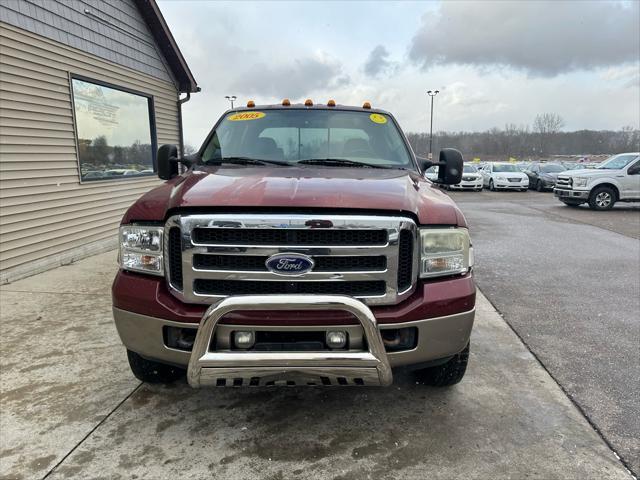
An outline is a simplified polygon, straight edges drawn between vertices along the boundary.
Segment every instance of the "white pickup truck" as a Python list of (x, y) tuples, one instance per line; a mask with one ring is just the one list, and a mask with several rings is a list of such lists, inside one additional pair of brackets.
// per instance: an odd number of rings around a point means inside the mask
[(554, 191), (554, 195), (567, 205), (574, 207), (586, 202), (592, 210), (610, 210), (617, 201), (625, 202), (640, 201), (640, 153), (634, 153), (624, 153), (612, 156), (593, 169), (576, 170), (568, 171), (559, 174)]

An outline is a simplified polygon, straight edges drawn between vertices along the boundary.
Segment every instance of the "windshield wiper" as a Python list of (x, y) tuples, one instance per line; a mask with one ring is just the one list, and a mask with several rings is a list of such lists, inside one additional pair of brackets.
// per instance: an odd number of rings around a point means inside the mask
[(219, 159), (211, 160), (207, 162), (207, 165), (212, 165), (221, 164), (228, 163), (226, 164), (249, 165), (271, 165), (290, 166), (290, 163), (281, 161), (264, 159), (257, 159), (248, 157), (236, 156), (231, 157), (226, 157)]
[(395, 167), (383, 165), (379, 165), (361, 162), (358, 162), (346, 159), (334, 158), (319, 158), (315, 159), (307, 159), (297, 162), (298, 164), (315, 165), (332, 166), (343, 167), (369, 168), (390, 169), (405, 169), (402, 167)]

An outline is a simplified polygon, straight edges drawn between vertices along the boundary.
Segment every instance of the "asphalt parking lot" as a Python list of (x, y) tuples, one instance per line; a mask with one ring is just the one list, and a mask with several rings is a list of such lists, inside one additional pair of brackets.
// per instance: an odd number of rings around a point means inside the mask
[(478, 286), (503, 315), (507, 321), (628, 465), (637, 476), (640, 469), (640, 311), (640, 203), (619, 203), (609, 212), (592, 211), (588, 207), (570, 208), (555, 199), (551, 192), (484, 192), (458, 192), (451, 194), (465, 214), (471, 229), (476, 251), (476, 278)]
[[(637, 388), (637, 324), (627, 316), (634, 307), (632, 271), (612, 298), (586, 299), (565, 288), (545, 297), (544, 309), (562, 308), (578, 312), (559, 324), (523, 302), (536, 292), (525, 281), (545, 286), (556, 278), (541, 277), (531, 265), (518, 263), (521, 257), (537, 258), (518, 231), (535, 232), (536, 245), (592, 236), (605, 248), (623, 257), (609, 255), (608, 271), (626, 272), (635, 259), (624, 255), (626, 249), (634, 253), (638, 240), (575, 220), (559, 220), (563, 214), (538, 212), (539, 204), (547, 205), (544, 194), (456, 193), (456, 197), (471, 223), (476, 249), (480, 285), (505, 318), (480, 293), (469, 371), (462, 383), (448, 390), (419, 386), (408, 372), (399, 372), (390, 388), (190, 389), (184, 382), (168, 387), (141, 384), (130, 373), (111, 318), (109, 287), (116, 267), (113, 251), (2, 287), (1, 319), (0, 434), (0, 478), (267, 478), (343, 479), (450, 478), (628, 479), (632, 477), (606, 442), (620, 452), (633, 454), (637, 401), (620, 393)], [(592, 339), (603, 346), (599, 357), (616, 379), (612, 380), (588, 361)], [(593, 413), (577, 393), (592, 389), (597, 385)], [(574, 380), (561, 375), (576, 361), (584, 362)], [(610, 324), (604, 335), (597, 329), (597, 307)], [(497, 258), (506, 249), (518, 249), (516, 257)], [(578, 231), (569, 236), (565, 229), (570, 222)], [(625, 387), (614, 391), (606, 381), (616, 385), (626, 381)], [(612, 417), (597, 417), (608, 408)], [(562, 391), (561, 386), (573, 397), (580, 408)], [(627, 303), (618, 300), (617, 295), (630, 297)], [(549, 257), (566, 255), (563, 249)]]

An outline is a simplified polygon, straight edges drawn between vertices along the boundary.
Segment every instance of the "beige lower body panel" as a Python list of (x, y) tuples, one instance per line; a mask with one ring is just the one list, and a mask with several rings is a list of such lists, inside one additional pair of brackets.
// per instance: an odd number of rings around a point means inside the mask
[[(416, 327), (418, 331), (418, 342), (415, 349), (399, 352), (389, 352), (387, 356), (391, 367), (397, 367), (423, 363), (451, 356), (463, 350), (469, 341), (476, 309), (453, 315), (400, 323), (377, 325), (382, 330), (409, 327)], [(120, 337), (126, 348), (135, 352), (146, 358), (183, 367), (188, 367), (191, 353), (167, 347), (164, 342), (163, 327), (168, 326), (197, 329), (199, 324), (176, 322), (162, 319), (113, 308), (115, 323)], [(232, 327), (238, 329), (268, 330), (313, 331), (335, 329), (337, 328), (326, 325), (310, 326), (276, 326), (245, 325)], [(350, 338), (361, 336), (360, 326), (338, 326), (337, 329), (347, 330)], [(222, 324), (220, 328), (231, 330), (231, 326)]]

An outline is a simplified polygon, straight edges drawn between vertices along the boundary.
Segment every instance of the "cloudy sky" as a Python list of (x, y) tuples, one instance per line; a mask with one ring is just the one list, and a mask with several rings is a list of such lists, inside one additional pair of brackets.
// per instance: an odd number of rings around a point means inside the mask
[(565, 130), (590, 129), (618, 129), (629, 124), (640, 129), (640, 1), (535, 1), (359, 2), (223, 2), (159, 0), (159, 5), (202, 90), (184, 107), (185, 141), (197, 147), (228, 104), (224, 95), (236, 94), (241, 102), (275, 103), (286, 97), (297, 102), (309, 97), (318, 102), (334, 98), (338, 103), (359, 105), (366, 100), (395, 114), (405, 131), (428, 131), (428, 89), (437, 89), (434, 130), (484, 130), (509, 124), (530, 125), (537, 113), (555, 112), (565, 119)]

